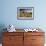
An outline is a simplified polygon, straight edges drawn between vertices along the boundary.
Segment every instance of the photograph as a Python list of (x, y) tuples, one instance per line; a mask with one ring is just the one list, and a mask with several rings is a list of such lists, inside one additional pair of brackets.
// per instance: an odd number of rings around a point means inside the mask
[(22, 19), (26, 20), (30, 19), (30, 20), (34, 19), (34, 7), (18, 7), (17, 10), (17, 19)]

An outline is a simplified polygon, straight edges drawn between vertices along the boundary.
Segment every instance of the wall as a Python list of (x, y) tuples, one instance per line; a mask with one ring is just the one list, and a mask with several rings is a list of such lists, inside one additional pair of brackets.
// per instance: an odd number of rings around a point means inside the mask
[[(41, 0), (40, 1), (38, 0), (1, 0), (1, 11), (0, 20), (0, 24), (4, 24), (6, 26), (10, 24), (12, 24), (17, 28), (24, 28), (35, 27), (39, 27), (39, 26), (44, 29), (46, 28), (46, 24), (45, 26), (46, 22), (45, 19), (46, 21), (46, 5), (45, 7), (46, 1), (44, 0), (45, 1)], [(34, 7), (34, 20), (17, 20), (17, 7)]]
[[(45, 3), (46, 5), (46, 0), (39, 0), (41, 1), (37, 0), (0, 0), (0, 26), (1, 28), (0, 29), (2, 29), (3, 26), (3, 28), (9, 26), (7, 25), (12, 24), (17, 28), (28, 28), (31, 27), (29, 28), (34, 27), (32, 28), (37, 27), (42, 28), (46, 33), (46, 7)], [(17, 20), (17, 7), (34, 7), (34, 20)], [(1, 31), (2, 30), (0, 30), (0, 31)]]

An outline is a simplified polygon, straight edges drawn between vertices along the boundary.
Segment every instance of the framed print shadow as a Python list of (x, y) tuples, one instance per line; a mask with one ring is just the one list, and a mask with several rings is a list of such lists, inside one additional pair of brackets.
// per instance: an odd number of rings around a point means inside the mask
[(17, 19), (24, 20), (33, 20), (34, 18), (34, 7), (18, 7), (17, 10)]

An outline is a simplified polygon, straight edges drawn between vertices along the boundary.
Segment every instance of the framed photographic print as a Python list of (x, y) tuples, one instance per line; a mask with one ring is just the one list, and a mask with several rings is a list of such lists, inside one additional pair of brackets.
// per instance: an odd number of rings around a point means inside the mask
[(34, 7), (18, 7), (17, 10), (17, 19), (26, 20), (30, 20), (34, 19)]

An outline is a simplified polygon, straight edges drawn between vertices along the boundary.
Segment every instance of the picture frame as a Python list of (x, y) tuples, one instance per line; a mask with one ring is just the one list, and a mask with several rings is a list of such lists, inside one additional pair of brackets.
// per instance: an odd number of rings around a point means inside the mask
[(17, 19), (22, 20), (33, 20), (34, 18), (34, 7), (18, 7), (17, 10)]

